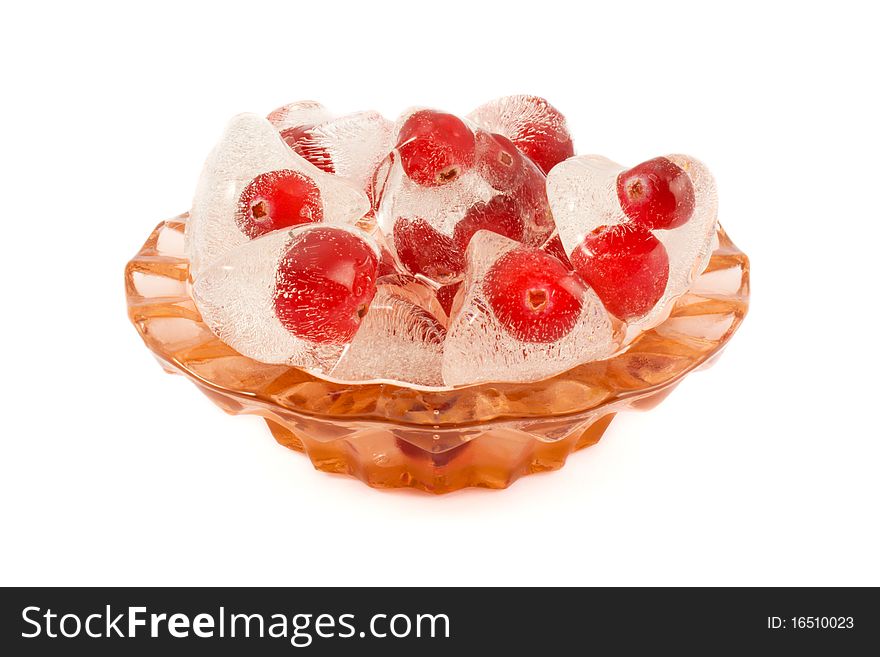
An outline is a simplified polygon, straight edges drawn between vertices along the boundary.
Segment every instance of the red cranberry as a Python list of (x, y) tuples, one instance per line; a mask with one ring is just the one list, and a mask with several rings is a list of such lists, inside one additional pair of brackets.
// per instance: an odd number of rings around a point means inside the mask
[(453, 181), (473, 166), (475, 153), (475, 142), (473, 133), (462, 120), (453, 115), (432, 110), (423, 110), (414, 113), (406, 120), (399, 131), (397, 149), (400, 154), (402, 167), (407, 176), (417, 184), (425, 186), (439, 186)]
[(320, 226), (297, 236), (281, 258), (276, 276), (274, 305), (276, 315), (286, 329), (302, 339), (321, 344), (346, 344), (353, 338), (367, 310), (376, 290), (378, 259), (375, 251), (365, 240), (344, 229)]
[(483, 285), (491, 308), (502, 325), (514, 338), (523, 342), (538, 343), (552, 343), (569, 334), (576, 324), (580, 314), (585, 287), (579, 277), (551, 255), (538, 249), (526, 247), (520, 247), (505, 253), (487, 272)]
[(314, 181), (303, 173), (291, 170), (282, 170), (260, 174), (244, 189), (240, 197), (236, 219), (237, 224), (244, 234), (252, 239), (275, 230), (313, 222), (320, 222), (323, 218), (323, 207), (320, 191)]
[(662, 243), (647, 229), (638, 225), (626, 225), (600, 227), (587, 236), (571, 255), (571, 262), (575, 269), (594, 290), (610, 313), (625, 321), (643, 316), (650, 311), (663, 295), (668, 281), (669, 263), (667, 252)]
[(683, 169), (665, 157), (658, 157), (640, 164), (620, 174), (617, 179), (617, 191), (622, 211), (636, 223), (648, 229), (671, 229), (681, 226), (689, 220), (693, 213), (695, 205), (695, 194), (692, 182)]

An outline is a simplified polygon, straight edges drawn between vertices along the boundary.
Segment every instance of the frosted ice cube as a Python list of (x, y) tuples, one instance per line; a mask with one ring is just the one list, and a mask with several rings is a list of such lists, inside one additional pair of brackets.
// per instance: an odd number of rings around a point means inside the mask
[(340, 117), (323, 122), (306, 131), (296, 142), (295, 147), (299, 153), (316, 153), (322, 158), (327, 158), (328, 164), (336, 175), (346, 179), (359, 189), (366, 189), (379, 165), (392, 149), (392, 123), (376, 111), (364, 111)]
[(474, 236), (468, 249), (469, 267), (464, 285), (467, 290), (450, 324), (444, 350), (442, 375), (445, 385), (454, 386), (493, 381), (536, 381), (564, 371), (582, 363), (607, 357), (616, 350), (618, 337), (611, 318), (593, 291), (586, 287), (579, 316), (572, 331), (554, 343), (526, 343), (517, 340), (507, 332), (491, 310), (483, 284), (486, 272), (504, 254), (520, 246), (517, 242), (487, 231), (480, 231)]
[(475, 171), (468, 171), (452, 182), (434, 187), (421, 186), (410, 180), (404, 173), (399, 156), (391, 157), (391, 166), (383, 185), (377, 215), (378, 224), (386, 235), (392, 235), (395, 223), (398, 218), (409, 220), (420, 218), (428, 222), (434, 229), (448, 237), (452, 237), (455, 226), (464, 216), (468, 209), (479, 202), (486, 203), (497, 195), (497, 191)]
[[(400, 162), (399, 155), (396, 150), (387, 161), (388, 168), (383, 177), (377, 195), (381, 202), (377, 217), (382, 228), (387, 234), (391, 233), (396, 218), (418, 216), (429, 222), (434, 228), (443, 234), (452, 237), (455, 226), (476, 203), (486, 203), (499, 194), (512, 192), (509, 190), (496, 189), (480, 172), (479, 162), (451, 183), (430, 187), (416, 184), (407, 177)], [(402, 114), (395, 123), (390, 135), (394, 144), (402, 126), (412, 114), (425, 108), (411, 108)], [(543, 178), (543, 174), (527, 159), (521, 177)], [(475, 134), (478, 158), (480, 146), (480, 127), (466, 120), (466, 124)]]
[(503, 135), (514, 142), (521, 151), (530, 158), (546, 173), (552, 166), (574, 154), (573, 144), (564, 116), (544, 98), (528, 95), (513, 95), (499, 98), (484, 104), (467, 115), (468, 119), (486, 130)]
[(270, 113), (267, 118), (276, 128), (280, 132), (293, 129), (310, 127), (332, 119), (332, 113), (319, 102), (308, 100), (302, 100), (280, 107)]
[(434, 317), (438, 319), (445, 328), (448, 321), (442, 305), (438, 297), (438, 289), (419, 278), (405, 273), (396, 272), (383, 275), (377, 280), (377, 286), (383, 286), (393, 291), (394, 295), (411, 304), (421, 307)]
[(497, 98), (482, 105), (467, 115), (468, 119), (486, 129), (504, 135), (513, 140), (526, 133), (531, 126), (544, 126), (567, 132), (564, 117), (543, 98), (527, 95), (513, 95)]
[(670, 258), (670, 273), (671, 287), (667, 287), (667, 294), (680, 295), (688, 289), (693, 281), (706, 267), (710, 258), (717, 228), (718, 201), (715, 180), (708, 168), (700, 161), (687, 155), (672, 154), (665, 156), (685, 171), (690, 178), (694, 187), (695, 197), (694, 213), (689, 221), (677, 229), (655, 231), (657, 238), (663, 242), (670, 254), (675, 253), (681, 256), (675, 263)]
[[(464, 275), (464, 253), (469, 237), (480, 228), (495, 230), (530, 245), (541, 245), (555, 229), (547, 200), (544, 175), (531, 161), (518, 153), (515, 146), (469, 124), (475, 135), (475, 163), (452, 182), (436, 186), (419, 185), (408, 177), (403, 168), (399, 151), (394, 150), (378, 169), (372, 196), (377, 202), (376, 218), (393, 254), (411, 272), (425, 276), (440, 284), (448, 284), (462, 279)], [(397, 133), (411, 110), (398, 120), (393, 135)]]
[[(547, 176), (548, 196), (558, 232), (566, 253), (570, 255), (587, 234), (599, 227), (630, 223), (630, 219), (623, 213), (617, 196), (617, 177), (626, 167), (598, 155), (584, 155), (571, 158), (555, 166)], [(662, 322), (668, 315), (673, 301), (685, 293), (696, 276), (706, 267), (717, 227), (717, 195), (714, 179), (704, 164), (688, 156), (675, 154), (665, 156), (685, 171), (692, 181), (695, 193), (695, 206), (693, 214), (687, 222), (678, 228), (653, 230), (654, 235), (664, 244), (669, 257), (669, 278), (663, 295), (654, 308), (644, 316), (627, 323), (636, 329), (646, 330)]]
[(192, 277), (197, 278), (202, 270), (216, 259), (248, 241), (247, 237), (238, 227), (235, 217), (241, 192), (248, 183), (259, 174), (282, 169), (292, 169), (303, 173), (313, 179), (321, 192), (325, 222), (343, 224), (357, 222), (369, 209), (369, 202), (364, 192), (353, 187), (343, 180), (321, 171), (291, 150), (268, 120), (253, 114), (240, 114), (231, 121), (223, 137), (207, 159), (200, 177), (185, 233), (187, 254), (189, 258)]
[(547, 189), (550, 205), (560, 238), (568, 255), (583, 241), (585, 236), (600, 226), (611, 226), (630, 222), (622, 210), (617, 197), (616, 186), (617, 177), (624, 167), (602, 156), (596, 155), (584, 155), (571, 158), (553, 168), (547, 177)]
[[(441, 234), (451, 238), (456, 224), (462, 219), (469, 208), (478, 203), (486, 203), (499, 193), (488, 182), (473, 169), (465, 172), (452, 182), (433, 187), (421, 186), (409, 179), (403, 169), (398, 151), (394, 150), (378, 170), (374, 194), (378, 207), (376, 214), (378, 225), (387, 236), (392, 236), (395, 222), (399, 219), (408, 220), (419, 218), (425, 221)], [(401, 128), (414, 113), (427, 109), (422, 107), (412, 107), (403, 112), (394, 123), (391, 132), (392, 145), (396, 145)], [(391, 246), (393, 251), (393, 239), (389, 239)]]
[(436, 187), (422, 187), (410, 180), (404, 172), (396, 153), (389, 158), (390, 167), (382, 182), (376, 214), (378, 227), (385, 236), (388, 249), (402, 266), (413, 273), (423, 275), (436, 282), (446, 284), (460, 279), (463, 275), (463, 254), (453, 241), (455, 228), (471, 207), (491, 200), (497, 193), (483, 178), (473, 171), (465, 173), (452, 182)]
[[(242, 354), (264, 363), (282, 363), (326, 373), (336, 362), (345, 348), (341, 345), (317, 344), (301, 339), (286, 330), (275, 314), (276, 276), (279, 264), (287, 249), (300, 236), (321, 226), (317, 224), (309, 224), (289, 230), (279, 230), (245, 243), (219, 257), (203, 270), (193, 285), (193, 297), (204, 321), (216, 336)], [(353, 227), (337, 226), (342, 230), (346, 230), (370, 241), (363, 232)]]
[[(390, 276), (379, 279), (376, 294), (354, 338), (337, 364), (329, 373), (331, 377), (347, 381), (380, 380), (402, 381), (425, 386), (442, 386), (441, 368), (443, 347), (446, 331), (440, 320), (425, 307), (414, 302), (419, 296), (426, 305), (434, 298), (431, 289), (409, 276)], [(423, 295), (417, 292), (418, 285), (424, 290)]]

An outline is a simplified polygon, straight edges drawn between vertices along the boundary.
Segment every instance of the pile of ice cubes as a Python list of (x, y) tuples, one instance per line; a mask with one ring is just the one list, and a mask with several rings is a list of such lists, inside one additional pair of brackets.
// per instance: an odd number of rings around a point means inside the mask
[[(285, 363), (331, 379), (349, 381), (388, 381), (439, 388), (480, 383), (542, 380), (588, 361), (607, 358), (624, 349), (633, 336), (662, 322), (675, 302), (707, 264), (716, 230), (716, 198), (713, 178), (699, 161), (682, 155), (665, 156), (685, 172), (693, 186), (693, 215), (683, 226), (651, 231), (668, 253), (668, 277), (662, 295), (648, 311), (636, 317), (614, 317), (587, 282), (573, 291), (578, 307), (566, 309), (565, 332), (551, 341), (524, 339), (498, 316), (486, 287), (487, 273), (505, 254), (517, 249), (538, 249), (572, 268), (569, 258), (589, 233), (604, 226), (626, 229), (631, 220), (621, 207), (617, 185), (624, 167), (595, 154), (575, 156), (564, 118), (545, 100), (531, 96), (511, 96), (487, 103), (460, 120), (474, 137), (477, 159), (438, 169), (438, 178), (419, 183), (411, 172), (424, 152), (412, 155), (399, 137), (416, 110), (409, 110), (392, 122), (373, 110), (337, 117), (317, 102), (305, 101), (284, 106), (263, 117), (247, 113), (234, 117), (204, 166), (185, 230), (195, 302), (211, 331), (243, 355), (265, 363)], [(350, 341), (306, 339), (280, 320), (277, 305), (279, 272), (288, 251), (305, 233), (329, 226), (368, 242), (376, 255), (375, 290)], [(276, 171), (295, 171), (315, 183), (323, 210), (321, 221), (282, 226), (251, 240), (241, 228), (242, 194), (257, 176)], [(534, 308), (546, 309), (547, 297), (539, 297)], [(490, 164), (480, 165), (481, 147)]]

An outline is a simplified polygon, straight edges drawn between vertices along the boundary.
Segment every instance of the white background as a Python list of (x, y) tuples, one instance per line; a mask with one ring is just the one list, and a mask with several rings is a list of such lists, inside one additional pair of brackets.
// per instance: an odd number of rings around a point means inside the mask
[[(712, 3), (606, 2), (589, 8), (573, 2), (341, 3), (149, 3), (139, 10), (120, 4), (18, 2), (6, 8), (0, 29), (2, 212), (2, 447), (0, 461), (0, 584), (218, 585), (447, 584), (880, 584), (877, 311), (880, 199), (877, 15), (870, 3), (737, 3), (719, 10)], [(719, 181), (722, 223), (753, 263), (752, 313), (716, 367), (688, 378), (657, 410), (618, 417), (599, 445), (573, 455), (562, 471), (522, 479), (504, 492), (467, 491), (442, 497), (371, 490), (356, 480), (315, 472), (306, 457), (278, 446), (258, 418), (226, 416), (183, 378), (164, 375), (126, 320), (122, 268), (158, 221), (187, 209), (202, 162), (230, 116), (312, 97), (340, 112), (376, 108), (392, 116), (411, 104), (433, 105), (461, 113), (490, 98), (513, 93), (542, 94), (568, 115), (578, 150), (632, 164), (666, 152), (689, 152), (709, 164)]]

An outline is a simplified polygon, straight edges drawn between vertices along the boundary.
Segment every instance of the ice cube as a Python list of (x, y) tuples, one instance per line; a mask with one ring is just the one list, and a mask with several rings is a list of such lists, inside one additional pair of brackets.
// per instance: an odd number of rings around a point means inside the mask
[(452, 182), (434, 187), (426, 187), (418, 185), (406, 176), (400, 163), (400, 158), (395, 156), (392, 160), (390, 171), (382, 189), (377, 218), (380, 227), (386, 235), (393, 235), (395, 223), (398, 219), (411, 220), (421, 218), (426, 221), (438, 232), (451, 238), (456, 225), (464, 216), (468, 209), (478, 203), (488, 203), (498, 192), (482, 177), (475, 171), (466, 172)]
[(444, 349), (442, 373), (445, 385), (454, 386), (493, 381), (535, 381), (557, 374), (582, 363), (607, 357), (616, 350), (618, 337), (612, 320), (594, 292), (587, 287), (581, 300), (582, 306), (574, 327), (569, 333), (553, 343), (528, 343), (517, 340), (507, 332), (492, 310), (483, 284), (487, 271), (503, 255), (520, 246), (517, 242), (488, 231), (480, 231), (473, 238), (467, 252), (469, 262), (463, 299), (450, 324)]
[(553, 168), (547, 177), (547, 194), (560, 239), (568, 255), (583, 241), (585, 236), (600, 226), (611, 226), (630, 222), (622, 210), (617, 197), (616, 186), (617, 176), (626, 168), (602, 156), (596, 155), (584, 155), (571, 158)]
[(366, 189), (379, 165), (392, 149), (392, 123), (376, 111), (366, 111), (343, 116), (320, 123), (304, 132), (294, 145), (295, 149), (311, 161), (316, 161), (308, 154), (314, 154), (314, 158), (327, 159), (328, 170), (349, 181), (358, 189)]
[(537, 96), (523, 95), (515, 95), (498, 98), (483, 105), (466, 116), (472, 122), (489, 131), (503, 135), (509, 139), (545, 173), (550, 171), (554, 165), (574, 155), (573, 143), (564, 116), (546, 100)]
[(231, 121), (223, 137), (207, 159), (200, 177), (185, 233), (187, 253), (193, 278), (198, 278), (202, 269), (210, 265), (213, 261), (248, 241), (247, 236), (239, 229), (235, 217), (241, 192), (256, 175), (276, 170), (289, 169), (301, 172), (314, 180), (320, 191), (325, 223), (353, 224), (369, 210), (369, 202), (364, 192), (351, 186), (346, 181), (321, 171), (291, 150), (268, 120), (253, 114), (240, 114)]
[[(345, 381), (382, 380), (400, 381), (425, 386), (442, 386), (441, 368), (443, 347), (446, 329), (436, 315), (429, 311), (430, 304), (437, 304), (432, 290), (412, 277), (404, 276), (387, 276), (377, 280), (377, 292), (354, 338), (337, 364), (329, 373), (331, 377)], [(419, 286), (423, 291), (420, 295)]]
[(463, 275), (463, 250), (456, 245), (453, 238), (456, 225), (462, 220), (469, 209), (481, 203), (488, 203), (497, 193), (483, 178), (473, 171), (465, 173), (452, 182), (436, 187), (421, 187), (406, 176), (396, 155), (391, 158), (392, 164), (381, 188), (376, 215), (377, 224), (386, 237), (388, 248), (405, 270), (443, 284), (459, 280)]
[(276, 128), (280, 132), (301, 128), (308, 128), (332, 119), (332, 113), (319, 102), (308, 100), (302, 100), (280, 107), (270, 113), (267, 118)]
[[(464, 275), (464, 254), (471, 236), (479, 229), (488, 229), (531, 245), (541, 245), (555, 229), (547, 200), (544, 175), (529, 159), (522, 156), (514, 145), (471, 124), (466, 124), (475, 134), (474, 164), (449, 183), (436, 185), (419, 184), (407, 177), (399, 150), (394, 150), (378, 169), (373, 196), (377, 203), (376, 218), (391, 250), (406, 270), (443, 285), (461, 280)], [(398, 120), (394, 133), (398, 132), (401, 124), (411, 111)]]
[(383, 286), (393, 291), (394, 295), (411, 304), (421, 307), (441, 322), (445, 328), (448, 321), (447, 315), (438, 296), (438, 289), (428, 284), (420, 278), (403, 273), (396, 272), (383, 275), (377, 280), (377, 286)]
[[(617, 195), (617, 176), (627, 168), (599, 155), (584, 155), (571, 158), (555, 166), (547, 177), (548, 198), (563, 246), (569, 256), (585, 237), (598, 227), (631, 223), (630, 219), (623, 212)], [(653, 229), (653, 233), (666, 249), (669, 259), (669, 277), (663, 296), (646, 315), (627, 322), (634, 330), (646, 330), (662, 322), (668, 315), (673, 301), (685, 293), (694, 279), (705, 267), (711, 254), (711, 249), (717, 226), (717, 197), (714, 179), (706, 167), (696, 159), (685, 155), (669, 155), (665, 156), (685, 171), (694, 185), (695, 205), (691, 218), (680, 227), (671, 229)]]
[(667, 295), (679, 296), (687, 290), (695, 278), (706, 268), (712, 252), (712, 246), (717, 230), (717, 217), (718, 207), (717, 190), (714, 178), (706, 166), (695, 158), (680, 154), (673, 154), (665, 156), (685, 171), (690, 178), (694, 187), (695, 201), (694, 211), (690, 220), (677, 229), (656, 231), (656, 236), (666, 247), (670, 254), (679, 254), (680, 257), (670, 257), (670, 285), (667, 289)]
[[(193, 285), (193, 297), (204, 321), (219, 338), (245, 356), (267, 363), (283, 363), (321, 372), (329, 371), (338, 360), (344, 349), (343, 345), (317, 344), (301, 339), (285, 329), (275, 313), (276, 277), (279, 264), (291, 244), (306, 232), (320, 228), (320, 224), (309, 224), (289, 230), (278, 230), (243, 244), (221, 256), (203, 270)], [(367, 237), (354, 227), (340, 226), (339, 229), (350, 231), (361, 237)]]

